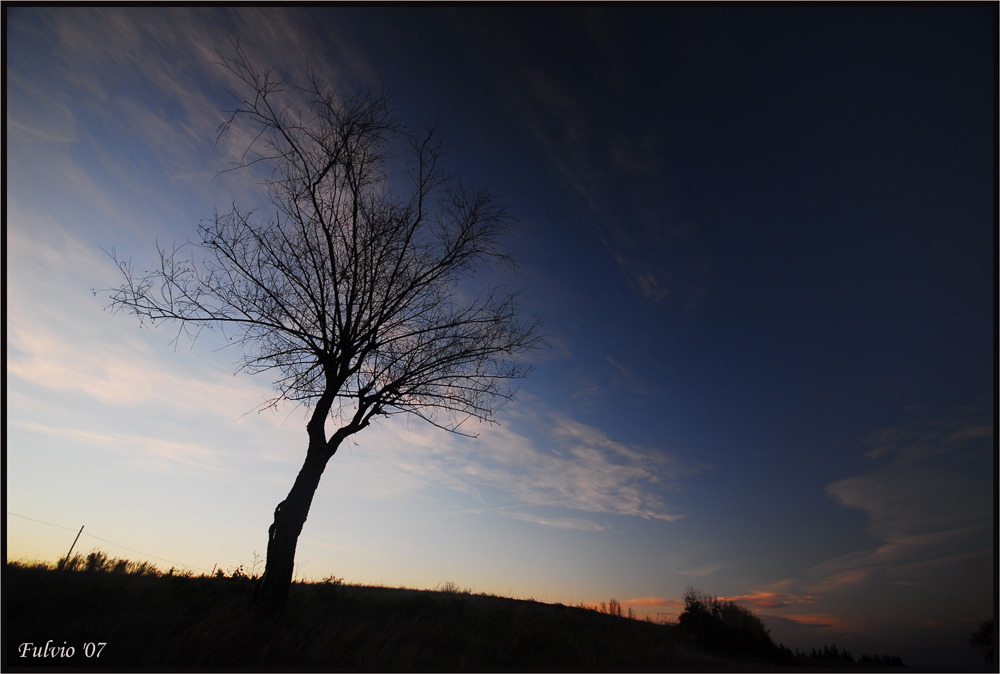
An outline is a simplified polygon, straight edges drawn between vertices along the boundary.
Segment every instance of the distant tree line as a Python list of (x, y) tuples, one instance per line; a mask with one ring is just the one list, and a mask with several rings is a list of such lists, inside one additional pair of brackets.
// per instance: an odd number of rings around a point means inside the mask
[(906, 666), (899, 656), (891, 656), (886, 654), (862, 655), (858, 660), (846, 649), (838, 649), (835, 645), (825, 646), (821, 649), (812, 648), (808, 654), (801, 652), (796, 648), (794, 652), (783, 645), (779, 645), (779, 649), (788, 656), (798, 659), (804, 659), (829, 662), (848, 663), (870, 666), (902, 667)]
[(685, 608), (679, 617), (678, 624), (681, 631), (687, 633), (700, 648), (719, 655), (744, 658), (748, 656), (777, 664), (787, 665), (804, 664), (808, 661), (870, 666), (905, 667), (901, 657), (886, 655), (862, 655), (857, 661), (849, 651), (838, 649), (835, 645), (825, 646), (821, 649), (812, 648), (808, 654), (781, 644), (775, 645), (765, 624), (758, 615), (751, 610), (732, 601), (722, 600), (689, 586), (685, 594)]

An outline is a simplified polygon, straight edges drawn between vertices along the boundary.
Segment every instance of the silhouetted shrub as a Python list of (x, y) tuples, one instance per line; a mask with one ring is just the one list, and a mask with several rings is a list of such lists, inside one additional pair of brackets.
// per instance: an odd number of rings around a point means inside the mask
[(968, 641), (969, 645), (974, 649), (981, 650), (983, 658), (988, 662), (992, 662), (994, 653), (994, 642), (993, 638), (994, 626), (994, 622), (992, 619), (982, 623), (978, 631), (972, 634)]
[(457, 584), (451, 581), (444, 581), (437, 586), (436, 590), (445, 593), (452, 593), (471, 594), (472, 590), (469, 588), (463, 589)]
[(577, 604), (576, 608), (584, 609), (610, 615), (632, 619), (636, 619), (636, 615), (634, 610), (631, 606), (626, 609), (620, 602), (613, 598), (607, 602), (591, 603), (586, 603), (582, 602)]
[(765, 624), (753, 611), (731, 601), (723, 601), (693, 588), (688, 588), (685, 594), (685, 608), (678, 621), (681, 630), (691, 635), (699, 646), (714, 653), (747, 654), (769, 660), (781, 659), (781, 652), (773, 643)]

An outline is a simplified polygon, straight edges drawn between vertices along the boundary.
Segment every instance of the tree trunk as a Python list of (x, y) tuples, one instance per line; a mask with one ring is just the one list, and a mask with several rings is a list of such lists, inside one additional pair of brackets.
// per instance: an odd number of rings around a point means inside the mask
[(293, 575), (293, 570), (297, 541), (307, 517), (315, 492), (327, 462), (332, 455), (326, 447), (318, 448), (311, 442), (306, 459), (286, 499), (278, 504), (274, 512), (274, 520), (269, 530), (265, 572), (255, 588), (251, 601), (251, 607), (272, 611), (282, 609), (286, 604)]

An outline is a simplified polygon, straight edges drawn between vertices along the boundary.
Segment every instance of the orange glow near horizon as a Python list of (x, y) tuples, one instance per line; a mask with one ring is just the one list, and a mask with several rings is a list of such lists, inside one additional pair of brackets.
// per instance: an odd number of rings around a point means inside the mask
[(811, 614), (785, 615), (784, 617), (802, 624), (817, 627), (823, 627), (838, 631), (853, 630), (857, 627), (847, 619), (837, 614), (829, 613), (815, 613)]
[(670, 599), (655, 597), (647, 597), (643, 598), (636, 598), (623, 601), (623, 605), (639, 607), (680, 607), (685, 605), (683, 600)]

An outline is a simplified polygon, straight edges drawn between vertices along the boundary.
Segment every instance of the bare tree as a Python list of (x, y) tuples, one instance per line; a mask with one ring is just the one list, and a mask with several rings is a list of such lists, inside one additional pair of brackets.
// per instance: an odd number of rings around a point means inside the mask
[[(397, 123), (385, 87), (348, 94), (320, 86), (312, 72), (305, 88), (278, 79), (271, 68), (257, 69), (236, 42), (234, 56), (220, 63), (237, 76), (249, 91), (219, 131), (220, 138), (235, 122), (251, 124), (257, 136), (234, 169), (269, 161), (273, 170), (266, 182), (275, 217), (261, 218), (237, 208), (199, 224), (200, 242), (168, 249), (158, 246), (160, 269), (138, 273), (130, 262), (116, 259), (126, 281), (111, 291), (112, 309), (134, 313), (142, 321), (177, 320), (178, 337), (217, 328), (243, 350), (241, 371), (273, 374), (276, 396), (264, 406), (295, 400), (309, 408), (307, 457), (287, 497), (276, 507), (269, 531), (265, 572), (254, 594), (253, 604), (274, 608), (284, 606), (291, 582), (296, 545), (323, 471), (344, 440), (367, 427), (375, 417), (409, 413), (453, 433), (468, 419), (491, 420), (499, 404), (514, 394), (511, 383), (529, 370), (517, 356), (541, 344), (537, 319), (521, 317), (516, 294), (499, 285), (471, 295), (461, 293), (477, 270), (487, 264), (514, 264), (499, 242), (512, 220), (505, 206), (487, 190), (469, 185), (442, 170), (441, 128), (438, 124), (417, 135)], [(387, 171), (397, 145), (407, 146), (402, 179), (391, 183)], [(299, 111), (280, 103), (290, 94), (308, 97)], [(328, 436), (327, 420), (337, 427)]]

